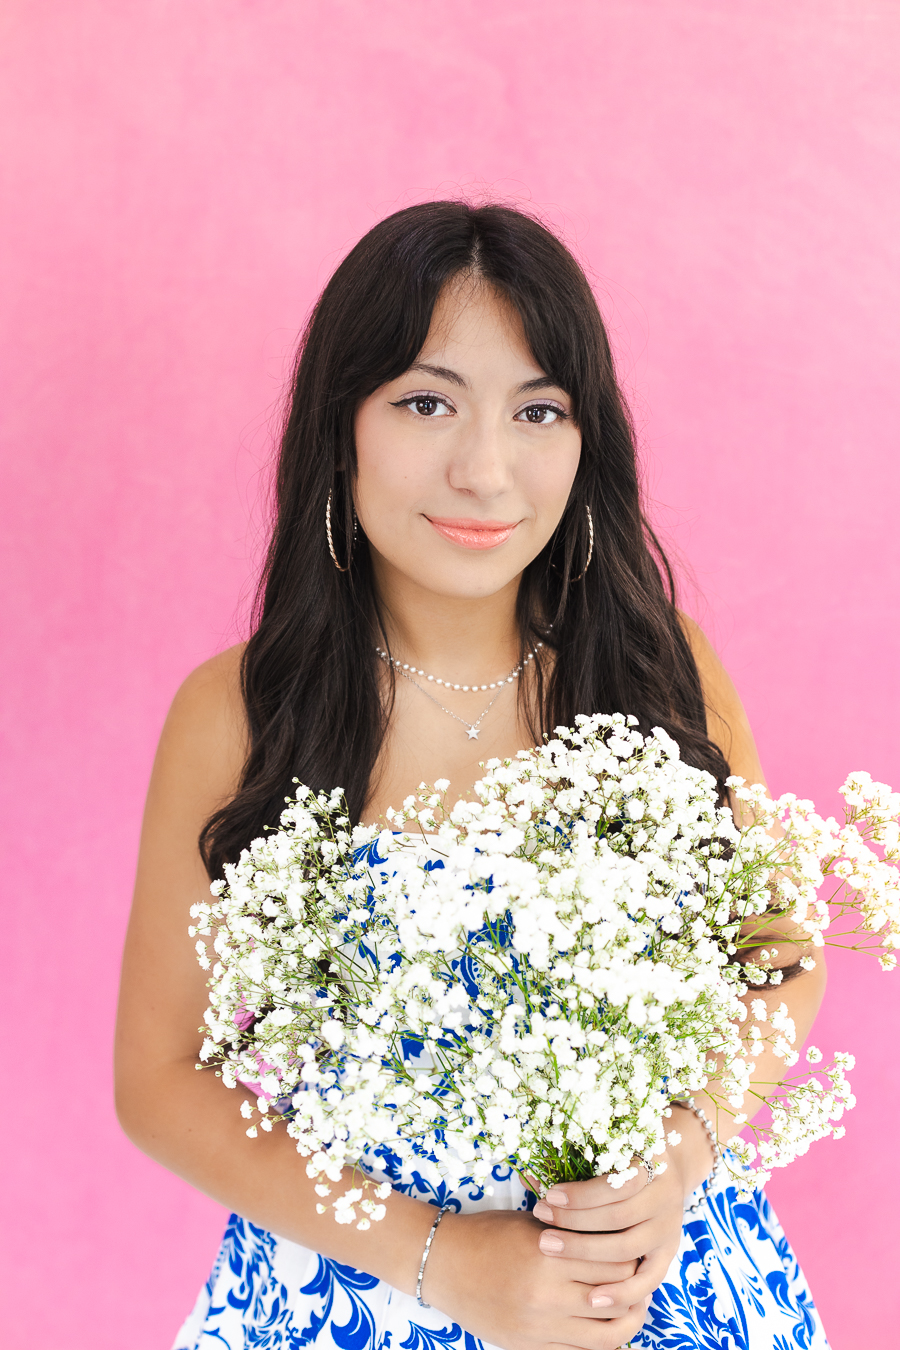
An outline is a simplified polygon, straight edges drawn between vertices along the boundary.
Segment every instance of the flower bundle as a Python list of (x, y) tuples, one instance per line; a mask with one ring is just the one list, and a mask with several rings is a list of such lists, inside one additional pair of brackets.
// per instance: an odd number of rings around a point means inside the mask
[[(489, 760), (471, 799), (445, 804), (446, 781), (424, 788), (388, 817), (388, 828), (350, 826), (341, 791), (318, 795), (300, 785), (276, 829), (253, 843), (192, 912), (199, 962), (212, 973), (202, 1057), (230, 1085), (257, 1084), (257, 1108), (243, 1104), (251, 1136), (283, 1117), (324, 1202), (348, 1164), (359, 1182), (332, 1200), (337, 1220), (365, 1227), (381, 1216), (389, 1186), (370, 1182), (373, 1159), (391, 1154), (452, 1189), (467, 1178), (486, 1184), (494, 1164), (508, 1162), (543, 1186), (605, 1173), (618, 1185), (663, 1150), (671, 1100), (707, 1089), (739, 1131), (755, 1061), (768, 1044), (790, 1069), (798, 1060), (788, 1007), (744, 995), (780, 982), (776, 951), (762, 945), (777, 927), (802, 948), (807, 969), (835, 916), (858, 922), (853, 932), (890, 968), (900, 942), (899, 795), (858, 773), (842, 789), (849, 811), (842, 827), (790, 795), (772, 803), (761, 790), (729, 780), (752, 823), (738, 828), (711, 775), (682, 763), (677, 744), (660, 729), (641, 736), (634, 717), (590, 716), (510, 761)], [(827, 1069), (812, 1049), (810, 1077), (773, 1086), (770, 1124), (754, 1145), (736, 1134), (730, 1145), (740, 1183), (752, 1187), (828, 1133), (853, 1101), (845, 1075), (853, 1058), (840, 1054)], [(840, 886), (830, 903), (818, 897), (828, 875)]]

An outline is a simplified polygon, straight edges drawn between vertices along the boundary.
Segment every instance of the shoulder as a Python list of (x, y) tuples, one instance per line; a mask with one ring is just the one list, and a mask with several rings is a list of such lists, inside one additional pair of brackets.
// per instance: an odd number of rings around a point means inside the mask
[(706, 701), (723, 714), (735, 710), (735, 705), (740, 706), (740, 701), (735, 688), (711, 642), (699, 624), (685, 613), (678, 611), (678, 617), (698, 670)]
[(232, 794), (237, 786), (248, 749), (247, 725), (241, 686), (241, 662), (245, 644), (239, 644), (209, 659), (189, 674), (176, 693), (166, 719), (159, 745), (155, 775), (170, 780), (176, 778), (194, 795), (199, 793), (208, 807)]
[(241, 663), (246, 645), (242, 643), (227, 649), (204, 662), (189, 674), (178, 689), (172, 704), (172, 713), (196, 717), (218, 717), (242, 710), (241, 679)]
[(708, 637), (696, 621), (679, 611), (679, 618), (697, 667), (706, 709), (708, 736), (721, 750), (729, 764), (731, 772), (751, 782), (765, 783), (763, 772), (749, 720), (736, 688)]

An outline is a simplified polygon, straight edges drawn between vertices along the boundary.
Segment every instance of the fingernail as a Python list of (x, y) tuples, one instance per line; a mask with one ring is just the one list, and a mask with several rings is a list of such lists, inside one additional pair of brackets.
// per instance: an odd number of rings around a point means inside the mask
[(553, 1213), (550, 1207), (542, 1201), (538, 1201), (535, 1205), (533, 1213), (541, 1222), (552, 1223), (554, 1219)]
[(608, 1307), (614, 1305), (614, 1299), (608, 1296), (601, 1294), (593, 1294), (590, 1298), (591, 1307)]
[(551, 1254), (555, 1254), (564, 1250), (564, 1242), (554, 1233), (546, 1231), (540, 1235), (539, 1246), (544, 1253)]
[(549, 1189), (545, 1197), (548, 1204), (560, 1207), (568, 1206), (568, 1196), (566, 1192), (554, 1186)]

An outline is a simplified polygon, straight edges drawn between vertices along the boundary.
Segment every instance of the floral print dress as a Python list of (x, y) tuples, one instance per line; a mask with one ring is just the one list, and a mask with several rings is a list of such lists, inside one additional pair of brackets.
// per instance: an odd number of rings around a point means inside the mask
[[(211, 1274), (172, 1350), (297, 1350), (311, 1345), (348, 1350), (493, 1350), (437, 1310), (420, 1307), (414, 1298), (363, 1272), (339, 1263), (264, 1230), (235, 1215), (230, 1220)], [(644, 1326), (630, 1344), (640, 1350), (829, 1350), (823, 1328), (797, 1260), (763, 1191), (744, 1197), (721, 1174), (704, 1198), (699, 1191), (686, 1208), (680, 1248), (650, 1306)], [(508, 1168), (494, 1168), (491, 1196), (472, 1184), (453, 1193), (432, 1186), (415, 1170), (404, 1176), (397, 1159), (386, 1153), (371, 1170), (390, 1179), (394, 1188), (433, 1204), (466, 1213), (485, 1208), (527, 1210), (535, 1199)]]
[[(312, 1345), (340, 1350), (495, 1350), (435, 1309), (420, 1307), (415, 1298), (364, 1272), (338, 1263), (232, 1215), (208, 1280), (175, 1341), (173, 1350), (297, 1350)], [(702, 1187), (686, 1203), (681, 1246), (650, 1306), (642, 1331), (630, 1342), (634, 1350), (828, 1350), (828, 1343), (799, 1264), (763, 1191), (742, 1197), (720, 1168), (704, 1196)], [(431, 1204), (464, 1213), (487, 1209), (530, 1210), (536, 1199), (509, 1167), (494, 1167), (489, 1189), (472, 1182), (451, 1193), (444, 1183), (437, 1187), (383, 1146), (360, 1163), (376, 1180), (389, 1180), (395, 1189)]]

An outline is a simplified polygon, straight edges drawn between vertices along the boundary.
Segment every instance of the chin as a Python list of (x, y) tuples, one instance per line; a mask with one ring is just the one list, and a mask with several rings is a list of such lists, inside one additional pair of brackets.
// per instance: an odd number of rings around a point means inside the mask
[(511, 584), (518, 576), (521, 570), (510, 573), (509, 568), (485, 568), (478, 574), (472, 574), (475, 569), (452, 569), (440, 566), (420, 567), (406, 573), (417, 585), (442, 597), (461, 600), (479, 600), (498, 593)]

